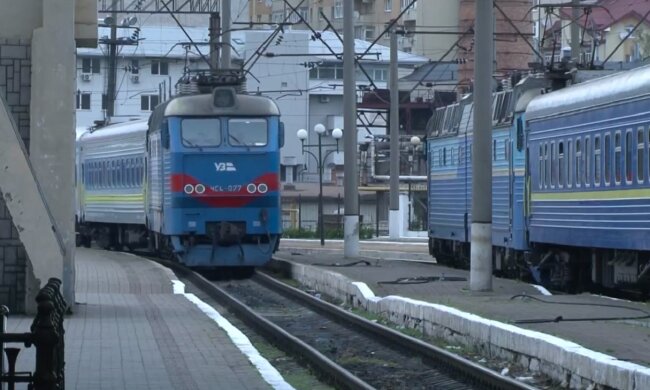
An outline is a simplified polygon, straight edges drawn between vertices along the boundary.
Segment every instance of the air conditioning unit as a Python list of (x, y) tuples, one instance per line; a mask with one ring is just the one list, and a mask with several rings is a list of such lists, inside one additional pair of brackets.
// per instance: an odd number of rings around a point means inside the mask
[(319, 99), (320, 103), (329, 103), (330, 101), (330, 96), (326, 95), (320, 95)]
[(81, 76), (82, 81), (91, 81), (92, 77), (93, 76), (89, 73), (82, 73)]
[(131, 81), (134, 83), (139, 83), (139, 75), (135, 74), (137, 75), (131, 75)]

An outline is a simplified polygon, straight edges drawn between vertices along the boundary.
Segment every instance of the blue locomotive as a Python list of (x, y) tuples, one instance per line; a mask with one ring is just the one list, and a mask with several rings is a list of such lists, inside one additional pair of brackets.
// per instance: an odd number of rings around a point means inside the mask
[(82, 135), (77, 142), (77, 204), (78, 238), (87, 247), (93, 239), (103, 248), (148, 248), (162, 254), (172, 254), (186, 265), (193, 267), (249, 267), (264, 265), (278, 246), (281, 232), (280, 179), (280, 149), (283, 145), (284, 133), (277, 105), (269, 98), (238, 93), (233, 87), (216, 87), (213, 92), (176, 97), (156, 107), (148, 121), (138, 121), (108, 126)]
[[(521, 81), (512, 90), (495, 93), (493, 102), (492, 161), (493, 228), (492, 237), (494, 269), (499, 273), (511, 276), (531, 275), (537, 283), (567, 290), (582, 290), (595, 285), (607, 288), (629, 288), (646, 291), (650, 274), (650, 159), (648, 150), (650, 113), (646, 108), (650, 99), (650, 66), (614, 74), (550, 92), (550, 81), (543, 77), (530, 77)], [(469, 246), (471, 219), (471, 153), (473, 118), (471, 96), (453, 105), (437, 109), (429, 123), (428, 151), (429, 173), (429, 252), (442, 263), (465, 267), (469, 265)]]

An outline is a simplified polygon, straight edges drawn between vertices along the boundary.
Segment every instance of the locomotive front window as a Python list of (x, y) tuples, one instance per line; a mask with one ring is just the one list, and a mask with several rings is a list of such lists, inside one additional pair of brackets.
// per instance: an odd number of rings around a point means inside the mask
[(216, 118), (194, 118), (190, 119), (182, 119), (181, 130), (182, 142), (185, 147), (208, 147), (219, 146), (221, 143), (221, 127), (220, 120)]
[(230, 119), (228, 123), (228, 134), (229, 144), (232, 146), (259, 147), (266, 146), (268, 142), (268, 127), (266, 119)]

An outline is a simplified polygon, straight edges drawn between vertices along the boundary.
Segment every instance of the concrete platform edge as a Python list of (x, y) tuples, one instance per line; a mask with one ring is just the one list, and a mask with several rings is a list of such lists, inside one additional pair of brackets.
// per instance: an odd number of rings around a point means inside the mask
[(425, 334), (484, 350), (489, 353), (506, 358), (532, 370), (541, 372), (567, 384), (572, 388), (586, 388), (592, 384), (603, 385), (618, 389), (642, 390), (650, 388), (650, 368), (617, 359), (611, 356), (588, 349), (578, 344), (553, 336), (488, 319), (447, 306), (397, 296), (377, 297), (365, 283), (354, 281), (338, 273), (284, 259), (276, 259), (285, 263), (284, 269), (290, 269), (293, 278), (304, 285), (372, 313), (387, 315), (391, 322), (421, 331)]

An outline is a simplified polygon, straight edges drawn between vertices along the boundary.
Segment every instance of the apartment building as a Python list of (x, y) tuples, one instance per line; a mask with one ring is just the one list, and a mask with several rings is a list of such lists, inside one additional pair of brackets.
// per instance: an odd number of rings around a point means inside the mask
[[(399, 21), (399, 25), (405, 28), (408, 32), (425, 31), (429, 34), (406, 34), (398, 39), (399, 49), (429, 58), (436, 62), (454, 44), (456, 37), (448, 32), (457, 30), (459, 10), (459, 0), (419, 0), (405, 12)], [(391, 20), (396, 19), (412, 0), (355, 0), (355, 38), (370, 41), (377, 40)], [(287, 18), (289, 23), (295, 23), (289, 28), (296, 29), (307, 29), (298, 16), (292, 13), (291, 7), (297, 7), (301, 0), (250, 0), (249, 17), (252, 22), (268, 24), (264, 28), (281, 22)], [(325, 30), (329, 25), (341, 33), (343, 26), (343, 0), (305, 0), (298, 9), (299, 14), (317, 31)], [(386, 35), (381, 37), (379, 42), (384, 45), (389, 45), (389, 37)]]

